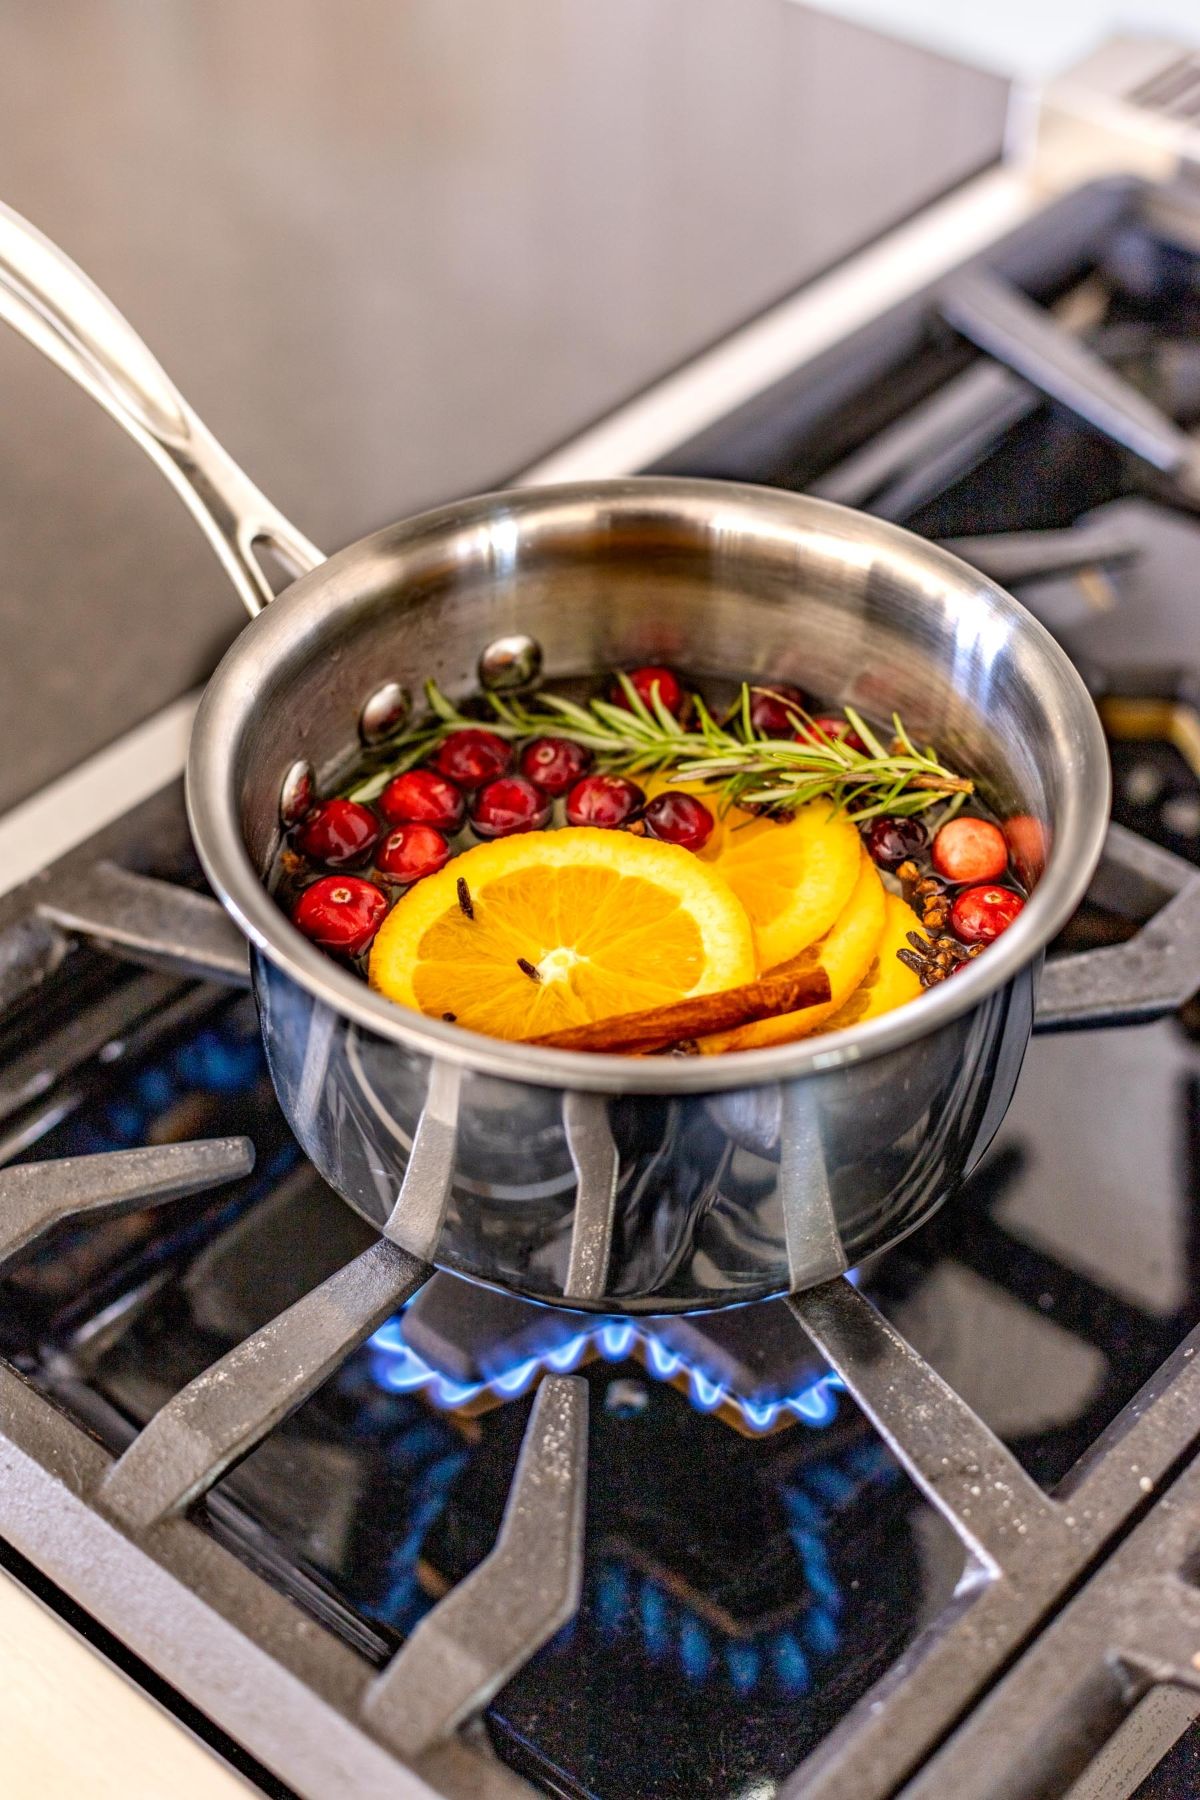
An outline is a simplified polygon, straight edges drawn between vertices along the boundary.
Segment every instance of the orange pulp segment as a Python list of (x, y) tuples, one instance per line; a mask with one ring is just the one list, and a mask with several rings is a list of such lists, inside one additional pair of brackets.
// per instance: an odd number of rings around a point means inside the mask
[[(524, 834), (476, 846), (409, 890), (396, 904), (376, 936), (368, 967), (371, 987), (402, 1005), (502, 1039), (519, 1040), (745, 983), (757, 973), (753, 933), (743, 906), (718, 873), (685, 849), (623, 832), (578, 827), (558, 832)], [(472, 918), (459, 903), (459, 882), (466, 882)]]
[(763, 1020), (703, 1039), (701, 1049), (705, 1054), (761, 1048), (797, 1040), (826, 1028), (866, 975), (877, 954), (885, 923), (885, 891), (872, 861), (860, 850), (857, 877), (846, 905), (826, 935), (787, 963), (791, 967), (821, 964), (829, 974), (831, 999), (821, 1005)]
[(825, 798), (809, 803), (784, 820), (772, 820), (733, 806), (721, 815), (718, 792), (699, 781), (675, 782), (660, 774), (643, 783), (650, 797), (674, 787), (703, 801), (713, 814), (716, 825), (699, 857), (719, 871), (743, 903), (754, 927), (760, 971), (765, 972), (798, 954), (830, 930), (849, 899), (859, 873), (861, 842), (857, 828)]

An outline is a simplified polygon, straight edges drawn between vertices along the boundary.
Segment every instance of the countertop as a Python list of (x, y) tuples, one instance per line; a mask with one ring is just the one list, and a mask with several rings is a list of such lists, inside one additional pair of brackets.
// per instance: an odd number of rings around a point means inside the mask
[(165, 1800), (250, 1800), (260, 1792), (185, 1730), (121, 1672), (99, 1656), (0, 1567), (0, 1651), (5, 1677), (0, 1689), (0, 1736), (4, 1800)]
[[(315, 540), (330, 549), (405, 513), (498, 480), (990, 159), (1000, 143), (1004, 82), (779, 0), (304, 0), (173, 0), (165, 7), (134, 0), (7, 0), (0, 77), (0, 195), (61, 242), (129, 315), (203, 417), (275, 501)], [(241, 619), (190, 519), (132, 443), (26, 346), (0, 331), (0, 812), (204, 677)]]

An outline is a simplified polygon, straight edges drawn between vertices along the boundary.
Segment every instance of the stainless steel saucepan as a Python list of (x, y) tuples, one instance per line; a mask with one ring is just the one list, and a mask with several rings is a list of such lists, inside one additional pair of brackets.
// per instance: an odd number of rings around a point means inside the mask
[[(399, 1244), (442, 1267), (538, 1299), (612, 1313), (706, 1309), (803, 1288), (842, 1271), (925, 1221), (976, 1163), (1007, 1109), (1029, 1038), (1043, 948), (1079, 902), (1101, 850), (1110, 799), (1106, 744), (1085, 687), (1057, 644), (1010, 596), (957, 560), (901, 530), (833, 505), (755, 487), (685, 480), (633, 479), (488, 494), (388, 527), (325, 560), (233, 465), (117, 311), (58, 249), (16, 214), (0, 207), (0, 314), (111, 412), (183, 494), (254, 618), (213, 675), (196, 720), (186, 779), (191, 826), (208, 879), (250, 942), (253, 978), (272, 1077), (284, 1112), (307, 1154), (340, 1195)], [(883, 718), (898, 709), (912, 732), (976, 775), (1001, 817), (1022, 816), (1024, 840), (1043, 868), (1021, 917), (982, 958), (916, 1002), (866, 1025), (797, 1044), (720, 1058), (630, 1060), (498, 1042), (393, 1006), (300, 937), (263, 887), (283, 828), (317, 792), (333, 790), (368, 741), (397, 727), (401, 691), (433, 675), (451, 695), (465, 695), (518, 636), (535, 640), (548, 677), (577, 676), (648, 661), (676, 664), (692, 678), (784, 678)], [(276, 599), (256, 556), (265, 546), (299, 578)]]

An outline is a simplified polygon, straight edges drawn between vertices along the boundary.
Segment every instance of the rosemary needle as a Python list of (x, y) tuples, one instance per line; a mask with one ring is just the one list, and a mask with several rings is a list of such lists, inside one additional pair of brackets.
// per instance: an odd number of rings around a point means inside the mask
[[(602, 768), (630, 776), (668, 774), (671, 779), (710, 786), (722, 812), (734, 805), (785, 814), (824, 796), (857, 822), (883, 814), (911, 815), (948, 800), (953, 811), (973, 789), (973, 783), (942, 765), (932, 749), (919, 750), (897, 714), (892, 717), (893, 742), (887, 747), (852, 707), (843, 709), (848, 724), (864, 746), (861, 750), (829, 735), (798, 707), (793, 715), (801, 740), (758, 736), (751, 725), (751, 686), (745, 683), (728, 720), (717, 722), (699, 695), (690, 696), (695, 727), (687, 730), (654, 693), (648, 705), (624, 675), (619, 678), (626, 705), (595, 697), (585, 704), (548, 692), (529, 702), (492, 693), (485, 696), (492, 713), (488, 729), (511, 740), (554, 734), (589, 748)], [(393, 776), (423, 760), (445, 735), (480, 723), (462, 714), (432, 681), (425, 683), (430, 715), (396, 742), (390, 762), (351, 790), (352, 799), (373, 800)]]

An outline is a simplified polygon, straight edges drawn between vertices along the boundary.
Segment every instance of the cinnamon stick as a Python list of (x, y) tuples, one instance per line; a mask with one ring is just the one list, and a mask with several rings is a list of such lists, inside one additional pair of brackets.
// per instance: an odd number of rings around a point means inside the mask
[(606, 1018), (536, 1037), (529, 1041), (543, 1047), (598, 1053), (644, 1053), (665, 1048), (680, 1041), (725, 1031), (769, 1017), (789, 1013), (827, 1002), (830, 998), (830, 984), (825, 968), (818, 966), (782, 972), (778, 971), (741, 986), (698, 996), (665, 1006)]

